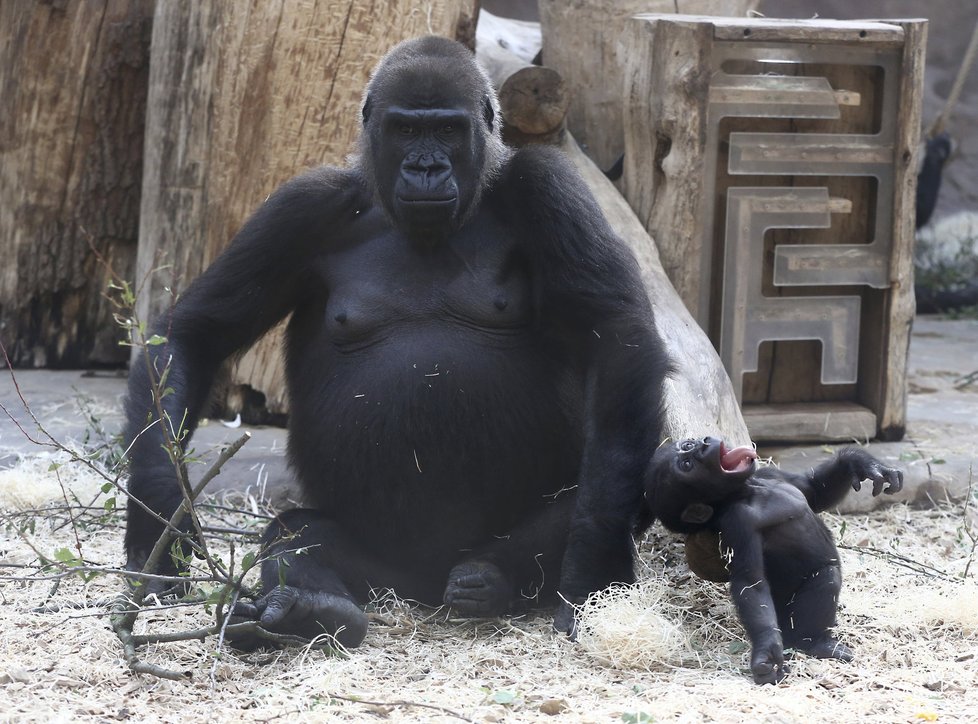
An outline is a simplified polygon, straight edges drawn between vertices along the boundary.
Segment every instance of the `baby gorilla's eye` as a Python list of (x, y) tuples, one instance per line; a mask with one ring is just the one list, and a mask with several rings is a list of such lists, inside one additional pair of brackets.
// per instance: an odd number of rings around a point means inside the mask
[(692, 450), (695, 446), (695, 442), (692, 440), (684, 440), (680, 445), (680, 449), (684, 451), (688, 451)]
[(690, 458), (683, 458), (679, 461), (678, 466), (682, 471), (686, 472), (690, 471), (693, 467), (694, 463)]

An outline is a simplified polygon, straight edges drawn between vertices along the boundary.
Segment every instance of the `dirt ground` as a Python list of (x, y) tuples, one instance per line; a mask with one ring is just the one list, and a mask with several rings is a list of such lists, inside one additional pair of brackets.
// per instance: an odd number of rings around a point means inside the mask
[[(103, 516), (102, 479), (46, 453), (0, 473), (0, 492), (23, 487), (24, 478), (33, 481), (31, 498), (15, 500), (8, 494), (0, 528), (0, 651), (0, 721), (319, 721), (636, 722), (659, 721), (862, 721), (869, 722), (978, 721), (978, 589), (973, 535), (978, 534), (978, 518), (961, 503), (917, 510), (903, 503), (865, 514), (825, 517), (841, 546), (845, 576), (838, 631), (858, 655), (852, 664), (795, 657), (789, 677), (778, 686), (755, 687), (746, 670), (749, 651), (723, 586), (689, 577), (679, 540), (656, 530), (641, 546), (641, 585), (604, 598), (583, 614), (583, 633), (576, 644), (552, 632), (549, 616), (474, 621), (450, 620), (444, 610), (421, 608), (382, 595), (373, 607), (371, 630), (361, 648), (339, 658), (311, 648), (241, 654), (218, 646), (216, 639), (149, 645), (142, 652), (146, 661), (187, 674), (181, 682), (128, 673), (119, 642), (108, 627), (104, 602), (121, 590), (118, 577), (101, 575), (86, 583), (71, 576), (56, 587), (37, 567), (38, 553), (52, 559), (79, 546), (86, 562), (111, 566), (121, 564), (121, 518)], [(201, 606), (157, 610), (141, 615), (136, 631), (192, 630), (211, 621)], [(213, 525), (229, 524), (222, 510), (208, 514)], [(258, 500), (231, 501), (240, 508), (261, 510)], [(65, 500), (77, 501), (67, 517)]]

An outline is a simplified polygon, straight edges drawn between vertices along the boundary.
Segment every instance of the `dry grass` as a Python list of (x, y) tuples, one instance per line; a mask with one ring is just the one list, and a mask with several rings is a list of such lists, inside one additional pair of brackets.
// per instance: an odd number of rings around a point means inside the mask
[[(845, 576), (839, 632), (858, 654), (853, 664), (795, 658), (789, 678), (779, 686), (755, 687), (746, 671), (748, 651), (723, 587), (689, 577), (677, 538), (654, 531), (642, 544), (643, 584), (596, 599), (586, 610), (578, 645), (552, 632), (547, 616), (487, 621), (449, 621), (444, 611), (414, 607), (389, 596), (378, 599), (365, 645), (345, 658), (330, 658), (318, 650), (274, 651), (240, 655), (208, 640), (151, 646), (143, 651), (146, 661), (188, 672), (187, 680), (175, 682), (130, 675), (99, 603), (119, 592), (118, 578), (68, 579), (52, 594), (50, 581), (0, 582), (0, 720), (5, 721), (354, 721), (661, 721), (859, 721), (875, 722), (978, 721), (978, 594), (973, 565), (968, 581), (959, 580), (973, 551), (960, 506), (919, 510), (896, 506), (867, 515), (826, 518), (841, 541)], [(40, 490), (57, 504), (62, 492), (49, 463), (28, 462), (0, 478), (0, 491), (14, 480), (34, 491), (29, 500), (0, 499), (6, 512), (0, 532), (0, 560), (7, 565), (36, 563), (36, 553), (17, 529), (26, 519), (12, 509), (37, 506)], [(119, 565), (122, 533), (119, 522), (76, 530), (87, 560)], [(39, 516), (27, 540), (45, 554), (77, 544), (72, 525), (53, 526), (56, 515)], [(143, 614), (136, 626), (160, 630), (187, 629), (211, 622), (200, 606)], [(865, 551), (897, 550), (917, 563), (946, 573), (944, 578)], [(62, 481), (88, 495), (101, 483), (62, 469)], [(46, 602), (49, 613), (32, 612)], [(28, 572), (5, 567), (3, 574)]]

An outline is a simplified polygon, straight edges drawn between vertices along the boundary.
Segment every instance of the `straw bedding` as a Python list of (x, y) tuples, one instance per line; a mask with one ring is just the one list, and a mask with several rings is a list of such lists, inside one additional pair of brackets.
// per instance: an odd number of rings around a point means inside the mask
[[(978, 721), (978, 587), (971, 534), (978, 528), (973, 512), (960, 504), (926, 509), (893, 506), (864, 516), (825, 517), (842, 548), (844, 581), (838, 633), (858, 655), (852, 664), (795, 657), (788, 680), (777, 686), (755, 687), (747, 671), (749, 650), (723, 586), (691, 577), (683, 561), (681, 540), (655, 528), (640, 545), (641, 583), (598, 596), (585, 607), (577, 644), (553, 633), (547, 615), (500, 620), (457, 621), (442, 610), (423, 608), (381, 593), (371, 607), (372, 625), (363, 647), (347, 655), (331, 656), (318, 649), (290, 649), (239, 654), (210, 639), (146, 646), (141, 652), (146, 661), (187, 673), (186, 680), (170, 681), (129, 674), (118, 641), (108, 626), (103, 603), (122, 588), (116, 575), (65, 579), (55, 590), (50, 580), (39, 580), (38, 553), (52, 559), (59, 548), (75, 552), (80, 544), (86, 562), (121, 564), (122, 520), (95, 514), (103, 505), (102, 480), (74, 465), (51, 466), (52, 459), (36, 457), (0, 474), (0, 574), (33, 580), (0, 580), (0, 721), (383, 721), (575, 722), (714, 721)], [(202, 605), (145, 612), (137, 621), (136, 631), (188, 630), (212, 622)], [(67, 495), (76, 525), (65, 515)], [(236, 502), (258, 510), (258, 500)]]

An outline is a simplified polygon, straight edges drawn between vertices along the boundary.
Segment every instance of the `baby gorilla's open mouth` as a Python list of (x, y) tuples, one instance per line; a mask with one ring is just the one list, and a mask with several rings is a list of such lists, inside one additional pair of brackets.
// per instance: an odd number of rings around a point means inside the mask
[(741, 473), (746, 471), (752, 467), (757, 455), (754, 449), (750, 447), (738, 447), (728, 451), (721, 442), (720, 451), (720, 465), (723, 471), (727, 473)]

